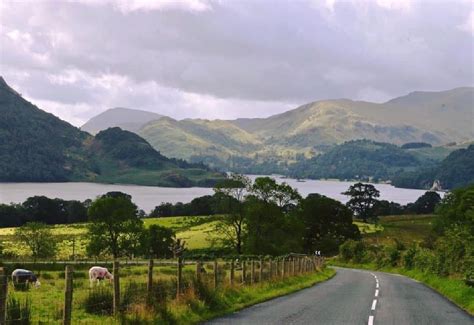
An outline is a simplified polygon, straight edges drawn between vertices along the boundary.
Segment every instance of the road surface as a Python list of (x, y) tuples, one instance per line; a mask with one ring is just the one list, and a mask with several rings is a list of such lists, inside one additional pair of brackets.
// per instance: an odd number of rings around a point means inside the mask
[(429, 324), (452, 325), (474, 324), (474, 318), (442, 296), (426, 286), (407, 277), (378, 272), (340, 268), (336, 268), (337, 273), (332, 279), (296, 293), (268, 301), (248, 308), (225, 317), (213, 320), (207, 324), (325, 324), (369, 324), (420, 325)]

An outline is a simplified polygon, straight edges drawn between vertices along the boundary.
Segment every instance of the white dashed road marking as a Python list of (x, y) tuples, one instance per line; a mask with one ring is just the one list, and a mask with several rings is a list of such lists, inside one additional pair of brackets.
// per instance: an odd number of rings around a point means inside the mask
[(374, 318), (375, 317), (371, 315), (370, 317), (369, 315), (368, 325), (373, 325)]
[(375, 310), (377, 302), (377, 301), (375, 298), (373, 301), (371, 310)]
[[(375, 297), (378, 297), (379, 293), (379, 281), (377, 277), (374, 273), (369, 273), (375, 278), (376, 284)], [(368, 321), (368, 325), (373, 325), (375, 316), (374, 315), (370, 315)], [(372, 303), (371, 310), (371, 311), (375, 311), (377, 303), (377, 299), (374, 299)]]

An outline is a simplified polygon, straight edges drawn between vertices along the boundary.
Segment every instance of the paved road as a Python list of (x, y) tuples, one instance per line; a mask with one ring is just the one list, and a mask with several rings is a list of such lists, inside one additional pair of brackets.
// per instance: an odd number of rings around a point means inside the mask
[(420, 283), (405, 277), (385, 273), (341, 268), (337, 268), (337, 274), (332, 279), (296, 293), (253, 306), (228, 316), (211, 321), (209, 324), (322, 324), (373, 324), (416, 325), (433, 324), (452, 325), (474, 324), (474, 318), (431, 289)]

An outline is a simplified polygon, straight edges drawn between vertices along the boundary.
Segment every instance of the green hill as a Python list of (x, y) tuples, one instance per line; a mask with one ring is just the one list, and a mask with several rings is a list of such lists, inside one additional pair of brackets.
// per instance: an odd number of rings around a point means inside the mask
[(145, 185), (178, 186), (211, 186), (219, 179), (224, 178), (222, 174), (211, 172), (203, 164), (192, 164), (179, 160), (167, 158), (159, 153), (144, 139), (133, 133), (116, 128), (111, 128), (101, 132), (95, 137), (88, 134), (50, 114), (43, 111), (24, 99), (0, 78), (0, 182), (44, 182), (89, 181), (127, 183)]
[(383, 143), (366, 140), (356, 140), (346, 142), (331, 149), (326, 153), (290, 166), (290, 175), (300, 178), (324, 178), (353, 179), (383, 181), (389, 180), (395, 175), (401, 172), (406, 171), (414, 170), (425, 164), (434, 165), (434, 162), (426, 160), (422, 161), (410, 153), (393, 144)]
[(474, 183), (474, 144), (470, 144), (469, 147), (456, 150), (452, 152), (444, 159), (441, 162), (430, 168), (421, 168), (418, 170), (411, 172), (402, 173), (393, 178), (393, 185), (400, 187), (415, 188), (430, 188), (434, 181), (438, 181), (444, 189), (449, 189), (466, 186), (470, 184)]

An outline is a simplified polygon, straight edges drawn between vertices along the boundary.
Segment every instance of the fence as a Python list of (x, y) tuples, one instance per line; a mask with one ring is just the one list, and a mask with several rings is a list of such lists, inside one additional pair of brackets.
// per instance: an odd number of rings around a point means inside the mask
[(323, 266), (324, 260), (320, 257), (297, 255), (291, 255), (279, 258), (265, 258), (240, 260), (186, 261), (180, 258), (173, 262), (156, 260), (128, 262), (115, 261), (111, 264), (114, 277), (110, 283), (91, 285), (88, 278), (87, 268), (96, 263), (84, 263), (64, 266), (64, 271), (46, 271), (46, 264), (36, 272), (42, 283), (40, 288), (30, 288), (27, 283), (25, 289), (8, 280), (12, 269), (18, 266), (4, 263), (4, 267), (0, 267), (0, 324), (72, 324), (116, 324), (118, 317), (132, 308), (139, 301), (147, 304), (152, 300), (159, 302), (169, 299), (179, 300), (194, 285), (198, 283), (214, 290), (230, 286), (236, 287), (259, 284), (269, 280), (275, 281), (316, 271)]

